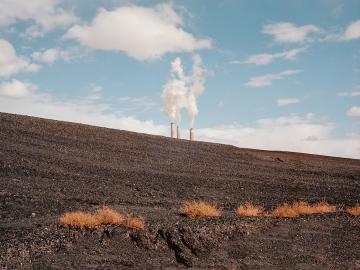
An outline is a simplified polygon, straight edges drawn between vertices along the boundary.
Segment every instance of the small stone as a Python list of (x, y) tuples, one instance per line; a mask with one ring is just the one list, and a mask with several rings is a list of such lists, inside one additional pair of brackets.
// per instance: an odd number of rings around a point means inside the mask
[(37, 216), (36, 215), (34, 212), (30, 215), (33, 217)]

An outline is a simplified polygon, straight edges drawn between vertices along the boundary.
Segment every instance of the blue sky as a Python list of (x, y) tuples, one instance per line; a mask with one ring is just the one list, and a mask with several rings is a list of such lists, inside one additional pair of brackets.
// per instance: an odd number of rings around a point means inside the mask
[[(169, 123), (175, 111), (181, 113), (180, 125), (183, 138), (188, 138), (187, 130), (190, 125), (187, 115), (193, 114), (196, 139), (231, 144), (242, 147), (303, 152), (345, 157), (360, 158), (360, 2), (355, 0), (274, 1), (118, 1), (0, 0), (0, 111), (89, 124), (161, 135), (169, 135)], [(183, 78), (173, 69), (174, 65), (184, 73)], [(183, 83), (183, 88), (177, 88), (178, 83)]]

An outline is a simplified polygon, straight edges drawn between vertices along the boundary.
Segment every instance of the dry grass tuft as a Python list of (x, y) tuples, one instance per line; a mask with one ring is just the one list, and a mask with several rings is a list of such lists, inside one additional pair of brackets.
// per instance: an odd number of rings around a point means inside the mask
[[(88, 213), (79, 211), (69, 212), (66, 213), (61, 216), (59, 221), (61, 225), (68, 227), (81, 228), (81, 229), (86, 228), (94, 228), (100, 225), (119, 225), (124, 224), (125, 219), (124, 216), (117, 211), (107, 206), (103, 206), (103, 207), (99, 209), (94, 213)], [(130, 222), (128, 219), (126, 224), (129, 224), (134, 227), (139, 226), (141, 227), (141, 220), (143, 224), (143, 219), (134, 218)]]
[(276, 208), (272, 211), (271, 216), (276, 217), (298, 217), (299, 215), (299, 214), (292, 206), (287, 203), (284, 203)]
[(313, 213), (328, 213), (335, 212), (337, 211), (337, 207), (334, 205), (332, 205), (324, 201), (322, 201), (312, 206)]
[(140, 216), (141, 217), (133, 217), (132, 214), (128, 214), (126, 217), (126, 221), (125, 224), (128, 228), (137, 229), (143, 229), (145, 225), (144, 220), (144, 218)]
[(121, 214), (115, 210), (105, 206), (96, 211), (96, 217), (100, 224), (107, 225), (120, 225), (124, 222), (124, 218), (122, 214)]
[(79, 211), (76, 211), (72, 212), (68, 212), (64, 214), (63, 215), (60, 219), (60, 224), (67, 227), (84, 228), (93, 228), (99, 225), (100, 225), (100, 223), (96, 216), (92, 215), (92, 214)]
[(197, 217), (217, 217), (221, 215), (221, 211), (214, 205), (204, 201), (193, 201), (191, 202), (185, 202), (182, 206), (180, 210), (181, 213), (188, 216), (192, 218)]
[(254, 205), (250, 202), (246, 202), (245, 204), (241, 205), (236, 209), (236, 213), (241, 216), (258, 216), (264, 214), (264, 209), (263, 207)]
[(359, 203), (354, 206), (346, 209), (346, 212), (351, 215), (356, 216), (360, 216), (360, 205)]
[(306, 202), (302, 201), (299, 201), (292, 204), (285, 203), (279, 206), (275, 209), (273, 211), (270, 216), (277, 217), (297, 217), (301, 215), (305, 215), (319, 213), (325, 213), (336, 212), (337, 209), (336, 206), (328, 204), (328, 203), (323, 201), (313, 205), (311, 205)]

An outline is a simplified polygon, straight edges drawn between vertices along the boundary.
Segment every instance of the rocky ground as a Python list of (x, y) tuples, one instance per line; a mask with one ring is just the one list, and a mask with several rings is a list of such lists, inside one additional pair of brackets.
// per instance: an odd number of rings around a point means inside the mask
[[(0, 269), (174, 269), (183, 268), (204, 269), (360, 269), (360, 218), (350, 216), (343, 212), (313, 215), (290, 219), (265, 217), (247, 218), (235, 216), (234, 210), (239, 204), (248, 201), (264, 205), (267, 210), (273, 209), (277, 204), (302, 199), (312, 203), (324, 199), (330, 203), (343, 207), (351, 206), (360, 201), (360, 161), (295, 153), (263, 151), (237, 148), (232, 146), (182, 140), (22, 116), (0, 113)], [(58, 225), (58, 217), (66, 211), (79, 210), (91, 211), (102, 205), (108, 205), (120, 211), (144, 216), (146, 221), (145, 230), (132, 230), (119, 226), (106, 226), (91, 230), (80, 230), (64, 228)], [(222, 218), (190, 219), (178, 214), (182, 201), (200, 199), (217, 203), (223, 213)]]

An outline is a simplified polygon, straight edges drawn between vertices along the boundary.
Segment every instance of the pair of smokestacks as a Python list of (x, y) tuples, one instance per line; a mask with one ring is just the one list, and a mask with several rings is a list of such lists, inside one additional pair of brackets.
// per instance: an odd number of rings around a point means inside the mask
[[(171, 138), (175, 138), (180, 139), (180, 130), (178, 124), (176, 127), (176, 132), (175, 129), (175, 123), (172, 122), (171, 125)], [(189, 137), (190, 141), (193, 141), (194, 139), (193, 128), (190, 128), (189, 131)]]

